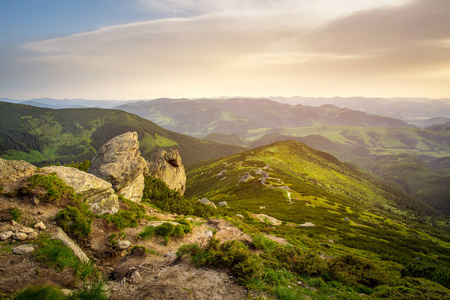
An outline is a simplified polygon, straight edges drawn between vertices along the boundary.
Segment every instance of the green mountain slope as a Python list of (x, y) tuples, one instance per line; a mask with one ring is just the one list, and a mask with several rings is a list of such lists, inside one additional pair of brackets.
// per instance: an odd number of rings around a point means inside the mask
[[(217, 204), (221, 201), (227, 201), (229, 213), (238, 213), (243, 218), (244, 228), (258, 228), (262, 232), (284, 237), (293, 245), (335, 257), (349, 253), (369, 259), (384, 270), (392, 278), (400, 277), (400, 270), (409, 266), (420, 274), (413, 276), (430, 278), (422, 272), (426, 266), (434, 266), (428, 270), (440, 270), (446, 274), (450, 266), (450, 240), (448, 234), (423, 225), (410, 219), (421, 214), (434, 213), (433, 209), (415, 200), (404, 193), (372, 178), (326, 153), (316, 150), (296, 141), (285, 141), (254, 149), (193, 168), (188, 173), (186, 197), (197, 199), (205, 197)], [(447, 280), (436, 275), (435, 280), (441, 284)], [(260, 182), (265, 173), (269, 173), (264, 185)], [(272, 216), (282, 222), (276, 225), (271, 218)], [(409, 277), (416, 273), (404, 271)]]
[[(405, 215), (410, 215), (409, 208), (419, 213), (432, 213), (432, 209), (427, 206), (388, 186), (369, 177), (352, 166), (341, 162), (330, 154), (316, 150), (296, 141), (285, 141), (258, 148), (226, 158), (221, 159), (209, 165), (199, 167), (188, 173), (188, 184), (186, 194), (191, 197), (198, 198), (205, 197), (215, 202), (225, 200), (233, 206), (251, 210), (257, 210), (262, 206), (266, 206), (265, 210), (276, 216), (292, 215), (293, 210), (298, 210), (298, 214), (293, 215), (288, 221), (299, 223), (309, 221), (314, 217), (323, 218), (319, 211), (328, 211), (327, 215), (333, 216), (335, 223), (349, 215), (360, 216), (364, 210), (381, 208)], [(264, 185), (260, 182), (262, 170), (269, 173), (268, 184)], [(239, 182), (247, 171), (251, 178), (245, 182)], [(289, 205), (289, 197), (296, 200)], [(313, 214), (308, 217), (307, 210)]]
[(225, 145), (209, 141), (203, 141), (167, 130), (147, 120), (123, 111), (91, 108), (83, 109), (64, 109), (56, 110), (17, 104), (5, 103), (0, 103), (0, 157), (6, 159), (22, 159), (35, 164), (52, 163), (56, 162), (65, 163), (87, 159), (91, 159), (98, 148), (108, 140), (122, 133), (129, 131), (138, 131), (141, 151), (144, 157), (148, 158), (153, 150), (159, 147), (169, 147), (179, 150), (186, 165), (205, 160), (217, 158), (239, 152), (241, 148), (237, 146)]
[(410, 126), (403, 121), (387, 117), (383, 117), (345, 108), (341, 108), (331, 105), (324, 105), (320, 107), (313, 107), (298, 105), (288, 105), (265, 99), (238, 99), (202, 99), (198, 100), (178, 99), (160, 99), (149, 101), (140, 101), (119, 106), (120, 109), (139, 115), (169, 129), (194, 136), (204, 136), (210, 133), (239, 133), (246, 130), (262, 128), (331, 125), (364, 126), (395, 127), (405, 127)]

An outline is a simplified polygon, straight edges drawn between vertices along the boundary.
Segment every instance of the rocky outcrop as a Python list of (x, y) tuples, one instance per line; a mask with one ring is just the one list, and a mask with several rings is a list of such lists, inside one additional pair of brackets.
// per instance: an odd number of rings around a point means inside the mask
[(5, 160), (0, 158), (0, 184), (3, 188), (3, 192), (7, 193), (12, 191), (23, 185), (24, 181), (37, 172), (37, 168), (31, 164), (24, 161), (10, 160)]
[(172, 189), (180, 191), (180, 195), (184, 194), (186, 183), (186, 176), (184, 167), (182, 163), (180, 154), (179, 154), (178, 150), (172, 150), (168, 152), (163, 149), (158, 149), (153, 155), (151, 159), (148, 164), (149, 170), (150, 175), (163, 181)]
[(137, 132), (127, 132), (112, 139), (102, 146), (92, 160), (91, 166), (88, 172), (111, 183), (114, 190), (121, 194), (126, 198), (136, 202), (140, 202), (143, 196), (144, 182), (144, 176), (148, 171), (148, 165), (144, 158), (140, 155), (138, 137)]
[(206, 205), (209, 205), (215, 208), (217, 208), (215, 204), (208, 199), (207, 198), (204, 198), (196, 200)]
[(72, 186), (77, 194), (82, 194), (85, 203), (89, 205), (94, 214), (103, 214), (108, 213), (113, 214), (117, 212), (119, 208), (119, 203), (118, 198), (113, 189), (110, 183), (95, 176), (79, 170), (75, 168), (60, 166), (43, 167), (42, 170), (46, 173), (51, 173), (55, 172), (59, 178), (61, 178), (67, 185)]

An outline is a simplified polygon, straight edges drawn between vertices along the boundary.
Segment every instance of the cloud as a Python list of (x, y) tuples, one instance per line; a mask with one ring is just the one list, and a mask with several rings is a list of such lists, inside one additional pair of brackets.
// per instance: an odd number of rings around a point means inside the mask
[[(34, 80), (39, 77), (36, 72), (44, 72), (40, 85), (59, 92), (78, 87), (78, 96), (93, 95), (102, 98), (139, 98), (164, 96), (179, 97), (230, 95), (328, 95), (443, 96), (448, 90), (449, 79), (446, 75), (450, 65), (450, 3), (446, 0), (419, 0), (399, 6), (392, 6), (393, 1), (364, 1), (371, 8), (360, 12), (356, 4), (363, 1), (349, 1), (352, 11), (347, 10), (338, 18), (325, 20), (306, 14), (297, 4), (301, 1), (195, 1), (167, 0), (159, 2), (147, 1), (147, 5), (159, 5), (161, 10), (175, 7), (198, 14), (194, 17), (175, 18), (108, 27), (60, 38), (28, 43), (23, 47), (35, 54), (21, 60), (23, 68), (28, 68), (28, 76)], [(318, 0), (313, 2), (317, 11), (323, 10), (322, 5), (335, 6), (342, 1)], [(372, 8), (376, 3), (390, 6)], [(272, 9), (275, 5), (283, 8)]]

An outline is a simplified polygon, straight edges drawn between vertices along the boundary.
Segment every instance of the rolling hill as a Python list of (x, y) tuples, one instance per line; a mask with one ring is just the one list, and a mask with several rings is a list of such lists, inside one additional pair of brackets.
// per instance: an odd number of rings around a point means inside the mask
[(142, 155), (148, 159), (154, 149), (158, 147), (168, 147), (180, 150), (185, 165), (205, 160), (212, 159), (239, 152), (242, 148), (237, 146), (220, 144), (215, 142), (201, 140), (167, 130), (147, 120), (123, 111), (93, 108), (77, 109), (61, 109), (57, 110), (24, 105), (0, 102), (0, 157), (6, 159), (21, 159), (38, 165), (52, 163), (68, 163), (92, 158), (97, 149), (110, 139), (122, 133), (129, 131), (138, 131)]
[[(403, 266), (414, 264), (439, 266), (448, 271), (450, 264), (449, 250), (450, 241), (446, 235), (410, 219), (422, 220), (418, 215), (437, 213), (427, 205), (415, 200), (399, 190), (383, 183), (326, 153), (316, 150), (296, 141), (286, 141), (272, 144), (190, 168), (188, 174), (187, 188), (185, 196), (194, 199), (206, 198), (215, 203), (226, 201), (228, 211), (240, 217), (246, 225), (242, 228), (258, 228), (263, 232), (284, 237), (291, 243), (302, 248), (317, 251), (324, 255), (337, 256), (350, 253), (362, 257), (368, 258), (395, 278)], [(425, 272), (418, 276), (426, 277)]]
[(265, 128), (331, 125), (393, 127), (409, 127), (407, 123), (397, 119), (368, 114), (363, 112), (337, 107), (333, 105), (324, 105), (320, 107), (311, 107), (300, 105), (288, 105), (265, 99), (237, 99), (203, 99), (199, 100), (179, 99), (160, 99), (149, 101), (140, 101), (119, 106), (118, 108), (138, 115), (171, 130), (197, 137), (201, 137), (211, 133), (225, 133), (230, 134), (242, 132), (246, 130)]

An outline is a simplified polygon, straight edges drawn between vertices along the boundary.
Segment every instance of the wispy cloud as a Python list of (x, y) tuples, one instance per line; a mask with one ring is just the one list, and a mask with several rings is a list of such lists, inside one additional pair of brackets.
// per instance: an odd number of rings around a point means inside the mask
[[(78, 86), (86, 95), (94, 91), (103, 98), (138, 98), (164, 96), (180, 97), (241, 94), (256, 95), (272, 94), (287, 95), (301, 94), (306, 95), (412, 95), (438, 96), (448, 93), (449, 78), (445, 76), (450, 65), (449, 41), (450, 37), (450, 2), (446, 0), (429, 0), (405, 1), (403, 6), (393, 5), (399, 1), (347, 1), (351, 8), (341, 9), (340, 17), (319, 16), (323, 5), (329, 8), (343, 1), (331, 0), (304, 1), (312, 4), (307, 8), (299, 5), (299, 1), (183, 1), (179, 0), (143, 1), (150, 8), (163, 10), (178, 9), (197, 16), (165, 19), (104, 28), (91, 32), (81, 33), (61, 38), (28, 43), (23, 47), (37, 54), (21, 60), (31, 73), (35, 70), (46, 70), (45, 86), (50, 80), (61, 90), (68, 86)], [(318, 17), (308, 15), (306, 11), (316, 11)]]

